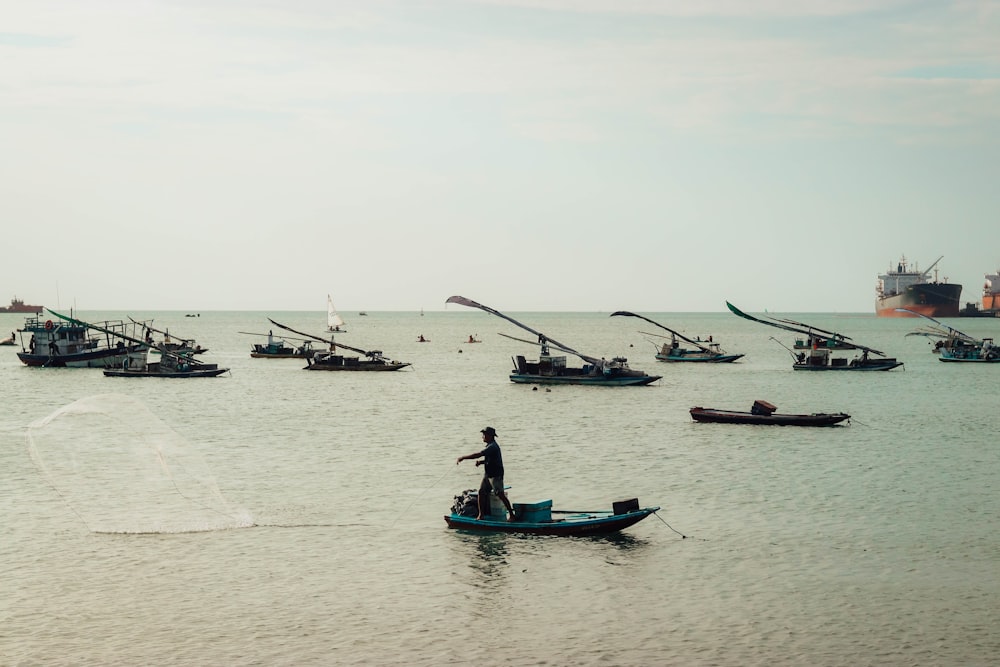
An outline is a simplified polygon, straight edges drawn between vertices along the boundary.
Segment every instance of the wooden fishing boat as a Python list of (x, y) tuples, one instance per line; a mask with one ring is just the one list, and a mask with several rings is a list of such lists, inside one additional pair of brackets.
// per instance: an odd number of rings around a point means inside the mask
[(690, 415), (697, 422), (790, 426), (831, 426), (850, 419), (850, 415), (845, 413), (780, 414), (775, 412), (776, 407), (765, 401), (757, 400), (749, 412), (744, 412), (711, 408), (696, 407), (690, 408)]
[[(104, 375), (109, 376), (150, 377), (193, 377), (218, 375), (230, 370), (196, 360), (191, 353), (179, 353), (168, 349), (157, 342), (149, 343), (142, 339), (124, 332), (123, 328), (112, 328), (82, 321), (50, 310), (52, 314), (76, 327), (97, 331), (119, 339), (114, 347), (117, 352), (114, 356), (106, 357)], [(148, 361), (149, 350), (157, 348), (161, 355), (161, 361), (152, 363)], [(136, 325), (144, 324), (133, 320)], [(204, 373), (197, 373), (200, 368)]]
[[(849, 337), (839, 333), (825, 330), (796, 321), (765, 316), (757, 317), (745, 313), (727, 301), (726, 305), (732, 313), (747, 320), (804, 335), (807, 342), (796, 352), (783, 345), (793, 357), (793, 370), (814, 371), (888, 371), (904, 364), (894, 358), (888, 357), (882, 352), (855, 342)], [(860, 354), (850, 359), (844, 356), (837, 356), (841, 352), (858, 350)]]
[[(150, 345), (150, 351), (158, 353), (163, 348), (179, 354), (202, 354), (208, 351), (193, 339), (186, 339), (171, 335), (168, 330), (161, 330), (152, 326), (152, 320), (140, 322), (128, 317), (131, 321), (139, 327), (144, 341)], [(153, 333), (160, 333), (162, 337), (159, 344), (155, 344)]]
[[(649, 318), (627, 311), (616, 311), (610, 316), (627, 316), (639, 318), (670, 332), (670, 343), (653, 344), (657, 350), (655, 357), (658, 361), (673, 362), (730, 363), (742, 358), (744, 354), (730, 354), (725, 352), (718, 343), (713, 341), (711, 335), (708, 341), (692, 339)], [(688, 349), (680, 346), (680, 339), (695, 346), (697, 349)], [(639, 332), (645, 335), (661, 338), (667, 338), (659, 334), (644, 332)]]
[[(43, 319), (39, 317), (29, 317), (21, 330), (21, 351), (16, 354), (20, 361), (29, 367), (79, 367), (102, 368), (110, 364), (119, 365), (132, 353), (145, 349), (145, 344), (141, 339), (129, 337), (134, 343), (126, 345), (121, 340), (131, 325), (122, 321), (107, 321), (101, 326), (86, 323), (50, 310), (55, 319)], [(105, 332), (105, 337), (89, 336), (90, 330)], [(24, 341), (25, 333), (31, 335), (26, 345)]]
[[(308, 359), (318, 352), (312, 347), (313, 341), (308, 339), (285, 336), (274, 336), (272, 330), (265, 334), (261, 333), (239, 332), (241, 334), (267, 337), (267, 343), (252, 343), (250, 358), (283, 359), (295, 358)], [(288, 343), (295, 340), (298, 345)]]
[[(307, 357), (308, 365), (303, 369), (319, 371), (347, 371), (351, 372), (366, 371), (396, 371), (412, 365), (408, 362), (400, 362), (386, 358), (381, 350), (365, 350), (335, 342), (332, 336), (328, 339), (299, 331), (268, 318), (271, 323), (278, 327), (317, 342), (321, 342), (329, 346), (329, 352), (317, 352), (311, 357)], [(361, 356), (347, 356), (335, 353), (338, 347), (355, 352)]]
[[(523, 339), (501, 333), (504, 337), (541, 347), (538, 359), (529, 361), (525, 356), (519, 355), (514, 358), (514, 368), (509, 376), (510, 381), (521, 384), (612, 386), (643, 386), (659, 380), (662, 376), (650, 375), (642, 371), (630, 368), (625, 357), (615, 357), (609, 360), (583, 354), (491, 308), (461, 296), (451, 296), (446, 302), (476, 308), (506, 320), (537, 336), (537, 342)], [(553, 349), (577, 356), (586, 363), (577, 367), (567, 365), (567, 356), (551, 354)]]
[(614, 502), (611, 510), (582, 511), (578, 510), (553, 510), (551, 499), (533, 503), (513, 503), (514, 518), (509, 520), (501, 503), (498, 510), (495, 504), (490, 515), (481, 519), (476, 518), (478, 511), (477, 490), (467, 490), (455, 498), (450, 514), (443, 517), (449, 528), (473, 531), (558, 536), (594, 536), (615, 533), (635, 524), (658, 511), (659, 507), (640, 508), (636, 498)]
[(0, 345), (5, 346), (14, 346), (16, 343), (16, 336), (13, 331), (10, 336), (7, 338), (0, 340)]
[(914, 335), (921, 335), (937, 339), (933, 351), (940, 354), (939, 360), (943, 362), (958, 363), (995, 363), (1000, 362), (1000, 349), (995, 345), (992, 337), (980, 339), (954, 328), (927, 315), (911, 310), (899, 308), (911, 315), (921, 317), (932, 322), (933, 326), (908, 333), (907, 336)]
[(142, 361), (134, 364), (125, 364), (120, 368), (105, 368), (103, 374), (108, 377), (145, 377), (178, 378), (216, 377), (230, 371), (228, 368), (221, 368), (216, 364), (203, 363), (192, 358), (181, 357), (168, 353), (162, 356), (161, 361), (157, 362)]

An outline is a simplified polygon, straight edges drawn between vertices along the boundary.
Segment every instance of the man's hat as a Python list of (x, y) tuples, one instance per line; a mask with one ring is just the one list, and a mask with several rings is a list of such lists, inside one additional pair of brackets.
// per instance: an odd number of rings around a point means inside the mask
[(497, 434), (496, 430), (492, 427), (488, 426), (481, 430), (481, 433), (485, 434), (489, 436), (496, 436)]

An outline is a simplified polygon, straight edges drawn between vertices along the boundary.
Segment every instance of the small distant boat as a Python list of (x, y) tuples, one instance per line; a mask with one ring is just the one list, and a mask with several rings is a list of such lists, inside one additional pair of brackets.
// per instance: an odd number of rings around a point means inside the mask
[(0, 340), (0, 346), (13, 346), (17, 343), (15, 342), (16, 336), (13, 331), (10, 336), (7, 338)]
[(367, 316), (368, 314), (368, 313), (364, 311), (360, 311), (359, 314), (359, 316)]
[(328, 293), (327, 300), (327, 331), (334, 332), (345, 333), (346, 331), (341, 328), (345, 326), (345, 322), (335, 309), (331, 296)]
[(25, 304), (23, 300), (16, 297), (13, 297), (9, 306), (4, 307), (0, 307), (0, 313), (9, 313), (40, 314), (44, 313), (44, 308), (41, 306)]
[(594, 536), (615, 533), (635, 524), (658, 511), (659, 507), (640, 508), (636, 498), (614, 502), (611, 510), (597, 510), (589, 511), (552, 509), (552, 500), (546, 500), (530, 504), (513, 503), (514, 517), (509, 522), (504, 507), (494, 508), (488, 518), (476, 519), (478, 512), (477, 491), (469, 489), (456, 497), (450, 514), (443, 516), (449, 528), (473, 531), (560, 536)]
[[(886, 371), (904, 365), (894, 358), (886, 357), (885, 353), (854, 342), (848, 337), (836, 332), (828, 331), (790, 320), (768, 317), (760, 318), (748, 315), (727, 301), (726, 305), (732, 313), (747, 320), (801, 334), (806, 336), (806, 344), (797, 354), (782, 344), (793, 356), (793, 370), (818, 371)], [(862, 354), (852, 359), (834, 354), (847, 350), (859, 350)]]
[(989, 337), (980, 339), (952, 327), (939, 321), (934, 318), (915, 311), (906, 311), (912, 315), (919, 316), (932, 322), (934, 326), (908, 333), (907, 336), (916, 335), (939, 338), (932, 351), (940, 353), (939, 360), (943, 362), (974, 363), (995, 363), (1000, 362), (1000, 349), (994, 343), (993, 338)]
[(422, 334), (417, 337), (416, 343), (417, 342), (421, 343), (430, 342), (430, 340), (425, 338)]
[[(399, 362), (385, 358), (381, 350), (365, 350), (335, 342), (333, 338), (327, 339), (299, 331), (268, 318), (270, 322), (276, 326), (314, 341), (321, 342), (329, 346), (329, 352), (318, 352), (311, 357), (307, 357), (308, 365), (303, 369), (319, 371), (396, 371), (412, 365), (408, 362)], [(347, 356), (335, 353), (337, 347), (355, 352), (362, 356)]]
[(469, 344), (480, 343), (482, 342), (482, 340), (477, 338), (470, 334), (468, 338), (465, 342)]
[[(539, 346), (541, 350), (537, 361), (529, 361), (520, 354), (514, 360), (514, 368), (509, 377), (512, 382), (522, 384), (556, 384), (602, 386), (643, 386), (659, 380), (662, 376), (652, 375), (629, 368), (626, 357), (615, 357), (610, 360), (588, 356), (560, 343), (498, 311), (461, 296), (451, 296), (446, 302), (477, 308), (506, 320), (537, 336), (537, 342), (500, 334), (513, 340)], [(572, 354), (587, 362), (581, 367), (567, 366), (567, 356), (551, 355), (551, 348)]]
[(696, 421), (718, 423), (793, 426), (831, 426), (850, 419), (850, 415), (845, 413), (782, 414), (775, 412), (776, 407), (768, 402), (757, 400), (753, 405), (750, 412), (743, 412), (710, 408), (694, 407), (690, 409), (690, 415)]
[[(730, 363), (742, 358), (744, 354), (729, 354), (722, 350), (720, 344), (713, 341), (711, 335), (708, 341), (692, 339), (649, 318), (627, 311), (616, 311), (610, 316), (628, 316), (642, 319), (671, 333), (669, 346), (666, 342), (661, 345), (653, 343), (657, 350), (655, 357), (658, 361), (675, 362), (691, 362)], [(698, 348), (693, 350), (681, 347), (678, 339), (688, 342)], [(660, 334), (647, 333), (643, 334), (662, 338), (666, 338)]]

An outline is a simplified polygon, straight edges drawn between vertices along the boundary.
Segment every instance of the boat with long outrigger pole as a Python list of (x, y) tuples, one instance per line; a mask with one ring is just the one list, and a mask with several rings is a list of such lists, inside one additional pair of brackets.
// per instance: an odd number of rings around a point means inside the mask
[[(263, 336), (267, 338), (267, 343), (253, 343), (250, 354), (251, 358), (281, 359), (296, 358), (311, 358), (318, 352), (313, 347), (314, 340), (299, 337), (285, 336), (274, 336), (273, 331), (266, 333), (237, 332), (244, 335)], [(300, 344), (291, 343), (292, 340)]]
[[(161, 343), (152, 342), (115, 330), (60, 314), (49, 309), (52, 314), (76, 326), (94, 330), (120, 339), (115, 347), (122, 352), (123, 358), (113, 363), (109, 360), (103, 372), (106, 377), (144, 377), (177, 378), (214, 377), (229, 372), (229, 368), (203, 362), (195, 358), (192, 352), (185, 350), (179, 351), (169, 349)], [(161, 356), (159, 361), (150, 361), (148, 356), (151, 349), (157, 349)]]
[[(755, 317), (742, 311), (727, 301), (726, 305), (732, 313), (747, 320), (788, 331), (805, 335), (806, 347), (796, 353), (772, 336), (772, 339), (782, 345), (793, 356), (793, 370), (822, 371), (888, 371), (904, 364), (894, 358), (886, 357), (884, 352), (854, 342), (851, 338), (837, 332), (820, 329), (800, 322), (770, 317)], [(857, 350), (861, 354), (852, 359), (842, 356), (836, 356), (837, 352)]]
[[(329, 352), (317, 352), (311, 357), (306, 357), (308, 364), (304, 370), (341, 371), (396, 371), (412, 365), (408, 362), (400, 362), (386, 358), (381, 350), (365, 350), (335, 342), (332, 336), (328, 339), (293, 329), (272, 319), (268, 318), (271, 323), (280, 328), (329, 346)], [(338, 347), (355, 352), (360, 356), (348, 356), (336, 353)]]
[[(708, 341), (694, 340), (674, 330), (647, 317), (627, 311), (616, 311), (610, 316), (627, 316), (639, 318), (671, 333), (670, 343), (658, 344), (652, 341), (657, 351), (655, 357), (658, 361), (675, 362), (730, 363), (742, 358), (744, 354), (730, 354), (725, 352), (718, 343), (713, 341), (710, 336)], [(680, 346), (679, 339), (689, 343), (698, 349), (691, 350)], [(667, 338), (660, 334), (645, 332), (639, 332), (644, 335), (662, 338)]]
[[(145, 349), (145, 343), (141, 340), (131, 345), (119, 345), (130, 327), (134, 330), (136, 325), (118, 320), (104, 322), (104, 326), (99, 329), (82, 323), (74, 318), (62, 316), (50, 310), (55, 319), (47, 319), (37, 316), (27, 318), (25, 325), (19, 329), (21, 349), (17, 354), (20, 361), (30, 367), (103, 368), (108, 365), (119, 365), (133, 353)], [(102, 337), (88, 335), (90, 330), (106, 332), (106, 336)], [(25, 343), (26, 333), (29, 337)]]
[[(643, 386), (659, 380), (662, 376), (650, 375), (643, 371), (630, 368), (625, 357), (615, 357), (610, 360), (586, 355), (549, 337), (498, 311), (462, 296), (451, 296), (445, 302), (479, 309), (508, 321), (538, 337), (536, 342), (500, 333), (501, 336), (540, 347), (540, 353), (537, 361), (528, 361), (522, 354), (514, 357), (514, 368), (508, 378), (513, 382), (523, 384), (569, 384), (603, 386)], [(576, 356), (586, 362), (582, 367), (567, 366), (567, 356), (551, 355), (552, 348)]]
[(934, 326), (908, 333), (907, 336), (914, 335), (920, 335), (939, 339), (935, 344), (934, 351), (940, 353), (939, 360), (943, 362), (986, 363), (995, 363), (1000, 362), (1000, 349), (994, 343), (992, 338), (988, 337), (980, 339), (952, 327), (934, 318), (915, 311), (902, 308), (897, 309), (933, 322)]
[[(143, 340), (148, 343), (153, 343), (153, 333), (161, 334), (162, 338), (160, 345), (169, 350), (179, 353), (202, 354), (208, 351), (207, 349), (198, 344), (195, 339), (186, 339), (171, 335), (168, 330), (162, 330), (152, 326), (152, 320), (147, 322), (134, 320), (130, 315), (128, 319), (141, 328)], [(159, 351), (158, 347), (154, 346), (150, 350)]]

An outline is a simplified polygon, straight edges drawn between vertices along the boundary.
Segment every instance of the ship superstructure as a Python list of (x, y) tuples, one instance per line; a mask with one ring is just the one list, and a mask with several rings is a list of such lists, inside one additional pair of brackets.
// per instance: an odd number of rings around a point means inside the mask
[[(915, 263), (911, 266), (904, 255), (897, 264), (895, 270), (891, 267), (884, 273), (879, 275), (876, 290), (877, 297), (875, 305), (876, 315), (880, 317), (909, 317), (914, 315), (897, 310), (904, 309), (932, 317), (955, 317), (959, 315), (959, 309), (962, 285), (947, 282), (947, 277), (940, 281), (936, 267), (943, 257), (939, 257), (928, 269), (921, 271)], [(933, 279), (930, 277), (933, 270)]]

